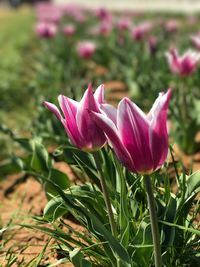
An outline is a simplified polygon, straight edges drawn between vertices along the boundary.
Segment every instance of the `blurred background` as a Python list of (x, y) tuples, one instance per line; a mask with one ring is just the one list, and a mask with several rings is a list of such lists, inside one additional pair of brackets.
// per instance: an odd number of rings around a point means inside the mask
[[(109, 0), (105, 2), (106, 1), (100, 0), (77, 0), (73, 1), (67, 0), (42, 0), (39, 2), (43, 1), (50, 2), (58, 4), (65, 4), (69, 3), (78, 4), (83, 4), (89, 7), (94, 7), (103, 6), (103, 7), (121, 10), (122, 9), (128, 9), (147, 10), (149, 11), (154, 10), (163, 11), (161, 10), (174, 12), (176, 11), (180, 11), (189, 13), (190, 12), (198, 12), (200, 9), (200, 1), (198, 0), (168, 0), (170, 1), (162, 0), (123, 0), (125, 1), (119, 0)], [(40, 1), (36, 0), (1, 0), (1, 4), (4, 5), (8, 5), (8, 4), (14, 7), (18, 6), (25, 3), (33, 4)]]

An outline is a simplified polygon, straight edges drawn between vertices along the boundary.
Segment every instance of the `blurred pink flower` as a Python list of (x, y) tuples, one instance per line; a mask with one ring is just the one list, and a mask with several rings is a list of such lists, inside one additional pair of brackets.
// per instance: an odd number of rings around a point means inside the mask
[(150, 111), (147, 115), (135, 104), (127, 98), (122, 99), (118, 105), (118, 110), (107, 104), (101, 105), (102, 113), (103, 114), (92, 112), (94, 120), (101, 129), (103, 129), (117, 156), (124, 166), (128, 168), (131, 171), (142, 174), (149, 174), (155, 171), (161, 167), (167, 158), (168, 150), (167, 114), (169, 102), (171, 95), (171, 91), (170, 89), (165, 93), (160, 93)]
[(84, 15), (83, 11), (79, 11), (81, 12), (76, 12), (78, 13), (74, 14), (73, 18), (74, 18), (76, 22), (83, 23), (87, 20), (87, 18), (85, 14)]
[(191, 39), (193, 43), (197, 48), (199, 51), (200, 49), (200, 33), (196, 34), (198, 35), (191, 36)]
[(145, 22), (143, 23), (138, 25), (133, 28), (131, 32), (133, 39), (139, 41), (143, 39), (145, 35), (151, 31), (153, 26), (151, 22)]
[(96, 51), (96, 47), (97, 47), (95, 43), (91, 41), (82, 41), (77, 44), (77, 51), (80, 57), (87, 59), (91, 57), (92, 57), (92, 56), (95, 52)]
[(70, 36), (74, 35), (74, 34), (76, 30), (76, 28), (74, 24), (68, 24), (63, 27), (63, 32), (66, 36)]
[(169, 32), (176, 32), (178, 30), (179, 26), (180, 26), (178, 21), (174, 19), (172, 19), (168, 20), (165, 24), (165, 29)]
[(109, 21), (102, 21), (99, 26), (99, 33), (104, 36), (108, 36), (112, 30), (112, 23)]
[(102, 20), (110, 20), (112, 17), (112, 15), (110, 11), (105, 8), (98, 8), (95, 13), (97, 17), (101, 19)]
[(198, 20), (197, 17), (193, 16), (190, 16), (187, 20), (187, 24), (191, 26), (197, 25), (198, 24)]
[(116, 23), (116, 27), (120, 30), (122, 31), (130, 29), (131, 24), (131, 20), (129, 18), (123, 17), (119, 19), (118, 20)]
[(58, 98), (59, 104), (63, 114), (63, 116), (57, 106), (49, 102), (44, 101), (44, 105), (52, 112), (53, 112), (57, 119), (61, 121), (72, 144), (81, 150), (89, 152), (93, 152), (99, 149), (104, 146), (107, 140), (104, 133), (101, 129), (91, 117), (91, 111), (99, 113), (100, 112), (99, 105), (104, 103), (104, 86), (101, 84), (93, 95), (91, 84), (85, 92), (80, 102), (75, 101), (61, 94)]
[(57, 5), (50, 4), (46, 3), (41, 3), (37, 5), (36, 6), (36, 10), (37, 16), (39, 21), (43, 21), (47, 22), (58, 23), (60, 20), (63, 14), (63, 13), (59, 6)]
[(68, 16), (73, 17), (78, 13), (80, 13), (82, 11), (82, 7), (79, 5), (71, 3), (72, 4), (66, 4), (62, 6), (62, 10), (64, 14)]
[(182, 76), (187, 76), (191, 74), (196, 70), (198, 62), (199, 62), (200, 58), (200, 53), (199, 53), (189, 50), (181, 56), (179, 56), (177, 50), (175, 49), (171, 49), (170, 51), (166, 53), (167, 58), (168, 60), (169, 66), (172, 72), (175, 73), (179, 74)]
[(38, 22), (37, 26), (36, 24), (35, 30), (38, 36), (39, 36), (43, 38), (52, 38), (56, 35), (57, 31), (57, 26), (55, 24), (48, 22)]
[(152, 36), (149, 37), (147, 41), (148, 41), (148, 47), (151, 54), (154, 54), (156, 52), (157, 48), (158, 41), (156, 37), (152, 35)]

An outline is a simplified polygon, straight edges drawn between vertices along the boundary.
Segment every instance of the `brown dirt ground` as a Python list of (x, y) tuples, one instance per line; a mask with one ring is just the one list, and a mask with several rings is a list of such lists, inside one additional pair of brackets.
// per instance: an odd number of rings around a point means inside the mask
[[(43, 210), (47, 202), (43, 188), (34, 178), (30, 177), (24, 180), (20, 178), (22, 174), (7, 176), (6, 179), (0, 183), (0, 227), (6, 227), (12, 219), (13, 224), (24, 223), (31, 223), (30, 216), (33, 215), (42, 215)], [(5, 267), (7, 262), (5, 256), (9, 249), (11, 248), (10, 252), (14, 255), (18, 256), (17, 262), (11, 266), (16, 267), (22, 262), (27, 264), (28, 262), (37, 257), (42, 250), (44, 246), (49, 239), (47, 235), (30, 229), (17, 227), (4, 233), (2, 238), (0, 238), (0, 264)], [(42, 261), (43, 264), (56, 262), (55, 261), (58, 255), (48, 246)], [(60, 161), (55, 167), (63, 171), (68, 173), (72, 180), (74, 179), (73, 174), (68, 166), (64, 163)], [(76, 229), (81, 227), (70, 221), (66, 222)], [(74, 265), (70, 263), (65, 263), (63, 266), (69, 267)], [(53, 244), (52, 240), (49, 244)], [(5, 241), (9, 241), (6, 244)]]

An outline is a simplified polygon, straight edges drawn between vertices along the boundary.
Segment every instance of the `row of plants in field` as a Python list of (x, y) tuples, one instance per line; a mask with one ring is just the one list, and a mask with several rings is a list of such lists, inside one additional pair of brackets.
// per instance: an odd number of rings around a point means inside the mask
[[(70, 6), (60, 9), (53, 7), (39, 6), (37, 12), (39, 21), (35, 29), (38, 36), (42, 38), (45, 51), (49, 56), (44, 61), (46, 74), (38, 88), (44, 88), (52, 91), (52, 85), (50, 85), (49, 75), (52, 83), (58, 82), (55, 87), (61, 86), (61, 92), (79, 100), (83, 90), (91, 81), (96, 84), (106, 81), (113, 80), (121, 81), (125, 83), (132, 99), (144, 107), (146, 112), (151, 103), (160, 90), (170, 87), (175, 91), (170, 110), (170, 119), (174, 121), (174, 136), (176, 141), (185, 153), (192, 154), (199, 149), (199, 145), (195, 141), (199, 125), (198, 111), (199, 107), (199, 71), (198, 67), (199, 57), (199, 38), (197, 24), (199, 20), (192, 18), (163, 19), (162, 17), (154, 18), (138, 14), (113, 14), (103, 9), (92, 12), (88, 10), (84, 11), (80, 8)], [(98, 67), (103, 68), (99, 76)], [(55, 102), (56, 94), (50, 98)], [(70, 77), (76, 77), (75, 81)]]
[[(174, 141), (185, 154), (194, 154), (200, 150), (198, 137), (200, 120), (199, 113), (199, 84), (200, 38), (198, 32), (198, 17), (170, 16), (156, 16), (133, 12), (112, 12), (105, 9), (91, 10), (72, 5), (61, 6), (43, 4), (36, 7), (37, 20), (34, 30), (37, 37), (37, 60), (38, 67), (35, 73), (32, 95), (36, 114), (28, 138), (16, 134), (14, 130), (2, 124), (0, 129), (20, 151), (8, 159), (0, 165), (2, 176), (22, 171), (38, 180), (44, 188), (48, 201), (42, 216), (34, 216), (34, 224), (21, 226), (44, 232), (55, 240), (55, 246), (60, 258), (55, 264), (59, 264), (71, 261), (74, 266), (111, 266), (115, 267), (130, 266), (196, 266), (200, 265), (199, 240), (199, 200), (197, 196), (200, 190), (200, 173), (185, 169), (183, 162), (176, 162), (173, 147)], [(67, 174), (55, 168), (55, 162), (66, 162), (76, 178), (74, 185)], [(81, 232), (70, 226), (64, 219), (71, 215), (82, 228)], [(115, 81), (113, 92), (106, 87), (109, 81)], [(95, 85), (103, 83), (94, 91), (91, 82)], [(116, 90), (116, 80), (122, 88)], [(57, 107), (57, 95), (60, 108)], [(122, 97), (126, 93), (130, 97)]]

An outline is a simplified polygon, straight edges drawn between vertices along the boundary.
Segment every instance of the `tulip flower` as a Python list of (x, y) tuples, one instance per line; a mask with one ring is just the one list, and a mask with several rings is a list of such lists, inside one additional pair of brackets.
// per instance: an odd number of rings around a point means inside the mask
[(200, 58), (200, 53), (199, 53), (189, 50), (182, 56), (179, 56), (176, 49), (171, 49), (170, 51), (166, 53), (166, 55), (168, 59), (169, 66), (172, 72), (175, 73), (179, 74), (182, 76), (187, 76), (191, 74), (195, 71), (197, 67), (197, 63), (199, 62)]
[(104, 8), (100, 8), (96, 10), (96, 16), (101, 20), (109, 20), (113, 17), (112, 16), (111, 12)]
[(122, 163), (126, 167), (131, 171), (141, 174), (149, 174), (160, 168), (166, 159), (168, 152), (167, 114), (167, 113), (171, 92), (171, 88), (165, 93), (160, 93), (149, 113), (147, 115), (135, 104), (127, 98), (123, 98), (120, 102), (116, 110), (105, 104), (101, 105), (102, 110), (102, 114), (98, 113), (92, 112), (93, 119), (101, 129), (103, 129), (118, 158)]
[(125, 31), (129, 29), (131, 25), (131, 20), (128, 18), (123, 17), (119, 19), (116, 24), (117, 28), (121, 31)]
[(134, 40), (139, 41), (143, 39), (145, 35), (151, 31), (152, 27), (152, 23), (150, 22), (145, 22), (143, 23), (138, 25), (132, 29), (131, 33)]
[(170, 33), (176, 32), (178, 30), (179, 26), (180, 26), (178, 21), (174, 19), (170, 19), (172, 20), (168, 20), (165, 25), (166, 30)]
[(99, 26), (99, 33), (103, 36), (108, 36), (112, 30), (112, 22), (108, 21), (102, 21)]
[(103, 96), (104, 92), (104, 86), (102, 85), (98, 87), (93, 96), (92, 87), (90, 84), (84, 95), (80, 102), (75, 101), (63, 95), (59, 95), (58, 99), (64, 118), (61, 114), (57, 106), (49, 102), (44, 101), (44, 104), (50, 111), (54, 113), (56, 117), (60, 120), (64, 127), (72, 144), (81, 150), (89, 152), (93, 152), (101, 148), (106, 142), (106, 138), (103, 132), (91, 117), (90, 111), (97, 112), (97, 114), (100, 112), (99, 105), (105, 101)]
[(55, 24), (48, 22), (39, 22), (36, 26), (35, 30), (38, 36), (44, 38), (52, 38), (56, 35), (57, 31), (57, 28)]
[(36, 10), (37, 16), (39, 21), (44, 21), (53, 23), (57, 24), (61, 19), (62, 15), (62, 13), (59, 7), (55, 5), (46, 3), (41, 3), (36, 5)]
[(67, 36), (73, 36), (76, 30), (75, 25), (71, 24), (66, 24), (68, 25), (65, 25), (63, 29), (63, 33)]
[(191, 39), (193, 43), (197, 48), (199, 51), (200, 49), (200, 33), (196, 34), (198, 35), (191, 36)]
[(87, 59), (91, 57), (95, 53), (96, 49), (96, 44), (94, 42), (90, 41), (82, 41), (77, 44), (77, 51), (80, 57)]
[(147, 41), (148, 41), (148, 47), (151, 54), (154, 54), (156, 52), (158, 45), (158, 41), (156, 37), (152, 35), (152, 36), (149, 37)]

